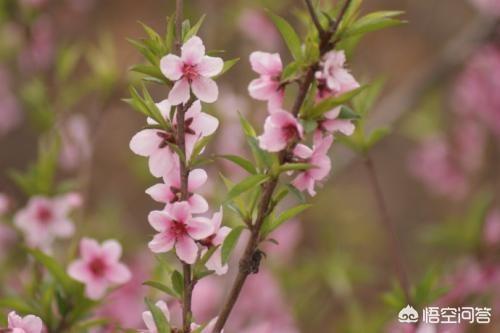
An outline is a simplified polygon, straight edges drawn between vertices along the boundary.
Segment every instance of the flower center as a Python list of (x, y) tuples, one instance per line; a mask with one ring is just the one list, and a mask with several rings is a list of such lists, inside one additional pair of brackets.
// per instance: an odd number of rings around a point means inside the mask
[(161, 131), (156, 132), (156, 133), (162, 140), (158, 147), (161, 148), (165, 148), (170, 143), (174, 144), (175, 142), (175, 138), (173, 134), (169, 132)]
[(291, 140), (298, 137), (299, 135), (299, 133), (296, 126), (294, 124), (290, 124), (286, 126), (282, 128), (282, 130), (286, 140)]
[(187, 225), (182, 222), (177, 221), (173, 221), (173, 222), (170, 228), (170, 232), (174, 234), (175, 236), (175, 238), (179, 238), (187, 234)]
[(102, 277), (104, 274), (106, 270), (107, 265), (106, 264), (101, 258), (95, 258), (90, 262), (89, 267), (89, 268), (93, 275), (97, 276), (98, 277)]
[(216, 235), (217, 234), (212, 234), (214, 235), (211, 235), (206, 238), (199, 241), (200, 244), (207, 247), (211, 247), (214, 246), (213, 241)]
[[(182, 194), (180, 188), (174, 186), (170, 186), (170, 190), (173, 195), (174, 193), (174, 197), (170, 200), (170, 203), (173, 203), (181, 201)], [(188, 192), (188, 197), (190, 198), (193, 194), (192, 192)]]
[(52, 211), (48, 207), (42, 206), (38, 208), (36, 214), (37, 219), (41, 224), (46, 225), (50, 223), (53, 217), (53, 215)]
[(182, 69), (183, 75), (189, 82), (192, 82), (192, 80), (196, 79), (199, 75), (196, 65), (186, 64), (184, 64)]

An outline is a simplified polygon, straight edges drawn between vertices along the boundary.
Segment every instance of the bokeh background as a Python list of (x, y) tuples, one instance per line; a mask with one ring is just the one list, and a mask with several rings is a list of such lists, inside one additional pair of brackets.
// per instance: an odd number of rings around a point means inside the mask
[[(500, 104), (494, 95), (488, 105), (482, 104), (472, 111), (480, 113), (490, 106), (493, 116), (478, 119), (460, 110), (473, 98), (462, 91), (500, 88), (499, 39), (494, 10), (484, 10), (467, 0), (366, 0), (362, 11), (403, 10), (406, 25), (367, 35), (348, 59), (351, 72), (361, 83), (384, 77), (386, 85), (370, 116), (369, 126), (389, 126), (392, 131), (371, 153), (389, 210), (402, 244), (400, 251), (412, 283), (417, 284), (428, 275), (449, 294), (457, 288), (467, 293), (449, 301), (451, 305), (493, 306), (493, 325), (466, 327), (464, 332), (498, 332), (500, 305), (498, 270), (499, 216), (494, 217), (500, 193), (498, 130), (500, 126)], [(145, 160), (134, 156), (128, 148), (129, 139), (143, 124), (144, 119), (120, 99), (127, 97), (127, 85), (137, 80), (127, 69), (143, 60), (126, 38), (140, 38), (144, 34), (138, 20), (160, 31), (165, 30), (165, 17), (174, 11), (174, 0), (92, 0), (14, 1), (23, 8), (13, 15), (7, 0), (0, 0), (5, 6), (0, 18), (0, 192), (8, 193), (18, 207), (27, 199), (7, 175), (9, 170), (25, 170), (37, 153), (37, 139), (51, 113), (64, 115), (67, 141), (77, 146), (61, 158), (62, 168), (58, 178), (76, 180), (85, 197), (85, 210), (79, 218), (81, 233), (103, 238), (114, 237), (126, 244), (126, 256), (143, 264), (152, 260), (144, 247), (152, 234), (145, 217), (149, 211), (157, 207), (143, 191), (155, 181), (148, 175)], [(314, 207), (286, 226), (278, 237), (283, 240), (278, 248), (270, 245), (261, 282), (251, 280), (248, 293), (264, 314), (243, 303), (240, 311), (253, 314), (248, 318), (239, 315), (233, 320), (253, 323), (272, 315), (282, 325), (262, 332), (377, 332), (389, 330), (399, 311), (392, 307), (389, 295), (395, 283), (387, 231), (381, 224), (363, 160), (337, 143), (332, 155), (334, 172), (313, 200)], [(185, 16), (195, 20), (203, 14), (207, 15), (200, 34), (210, 49), (225, 50), (223, 58), (242, 58), (231, 71), (219, 80), (221, 100), (208, 110), (222, 120), (218, 136), (211, 149), (220, 153), (242, 149), (237, 112), (241, 112), (258, 124), (266, 114), (265, 105), (249, 99), (247, 85), (253, 77), (247, 58), (253, 50), (280, 52), (284, 59), (289, 59), (285, 46), (265, 15), (265, 7), (297, 22), (294, 13), (304, 5), (301, 1), (271, 0), (186, 0)], [(210, 183), (205, 193), (220, 203), (224, 192), (218, 172), (239, 176), (230, 166), (217, 162), (211, 169)], [(224, 289), (219, 281), (207, 283), (200, 297), (206, 308), (198, 310), (210, 318)], [(74, 50), (88, 60), (79, 60), (74, 71), (63, 80), (55, 79), (64, 50)], [(476, 59), (484, 73), (467, 74), (467, 68), (474, 58), (489, 53), (493, 59)], [(155, 100), (165, 99), (168, 93), (157, 87), (152, 89)], [(496, 223), (486, 231), (488, 219)], [(279, 306), (287, 313), (274, 313)], [(483, 83), (490, 88), (478, 88)]]

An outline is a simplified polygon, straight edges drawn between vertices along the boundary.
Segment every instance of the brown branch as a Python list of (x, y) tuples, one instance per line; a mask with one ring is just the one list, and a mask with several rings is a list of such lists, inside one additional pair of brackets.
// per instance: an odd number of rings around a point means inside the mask
[[(240, 260), (238, 273), (232, 286), (227, 299), (223, 306), (213, 330), (212, 333), (220, 333), (224, 327), (234, 306), (249, 275), (258, 272), (259, 259), (258, 258), (259, 253), (258, 248), (261, 228), (270, 211), (271, 200), (279, 181), (278, 175), (265, 182), (262, 186), (262, 196), (259, 204), (257, 216), (255, 222), (250, 228), (251, 235), (245, 248), (244, 254)], [(309, 67), (299, 87), (299, 92), (292, 108), (291, 112), (296, 116), (298, 115), (313, 81), (315, 72), (318, 66), (318, 60)], [(332, 25), (332, 27), (320, 37), (320, 57), (335, 47), (335, 43), (331, 43), (332, 38), (336, 32), (340, 22), (343, 18), (352, 0), (346, 0), (339, 14), (337, 19)], [(295, 146), (299, 142), (294, 142), (285, 150), (280, 153), (279, 158), (280, 164), (285, 163), (287, 158), (292, 152)]]
[(411, 300), (409, 280), (404, 264), (401, 253), (402, 253), (401, 244), (397, 231), (389, 213), (382, 189), (378, 179), (375, 167), (372, 159), (367, 152), (365, 155), (365, 164), (371, 186), (376, 200), (381, 222), (382, 222), (387, 231), (389, 239), (390, 253), (393, 263), (395, 272), (399, 281), (401, 287), (404, 293), (407, 304), (412, 304)]
[(322, 37), (323, 36), (325, 32), (319, 20), (315, 10), (311, 2), (311, 0), (304, 0), (308, 9), (310, 15), (313, 22), (313, 23), (318, 31), (320, 37)]

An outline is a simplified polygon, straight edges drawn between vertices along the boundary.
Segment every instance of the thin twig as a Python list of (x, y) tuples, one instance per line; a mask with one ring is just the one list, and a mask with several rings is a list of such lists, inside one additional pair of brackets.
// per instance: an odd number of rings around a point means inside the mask
[(372, 158), (367, 152), (365, 155), (365, 165), (373, 192), (376, 200), (381, 222), (382, 222), (387, 231), (390, 245), (390, 254), (392, 258), (394, 269), (402, 289), (404, 293), (407, 304), (411, 304), (410, 286), (408, 277), (401, 254), (402, 252), (401, 243), (399, 239), (397, 231), (389, 213), (383, 192), (377, 176), (376, 170)]
[(325, 32), (319, 20), (315, 10), (311, 2), (311, 0), (304, 0), (308, 9), (309, 12), (312, 20), (318, 31), (320, 37), (322, 37)]
[[(279, 181), (278, 177), (274, 177), (262, 185), (262, 194), (255, 223), (250, 228), (251, 234), (242, 257), (239, 264), (239, 270), (225, 303), (222, 308), (212, 333), (220, 333), (224, 327), (247, 279), (250, 274), (257, 273), (259, 263), (258, 254), (258, 247), (260, 240), (260, 234), (261, 228), (266, 218), (270, 212), (270, 205), (273, 194), (277, 186)], [(304, 78), (299, 87), (299, 92), (292, 108), (291, 112), (296, 116), (298, 115), (313, 81), (315, 72), (318, 66), (318, 61), (310, 66), (306, 73)], [(338, 16), (337, 20), (333, 23), (331, 28), (320, 37), (320, 56), (323, 56), (325, 53), (334, 48), (335, 44), (330, 42), (336, 32), (340, 22), (343, 18), (352, 0), (346, 0)], [(280, 153), (279, 159), (281, 164), (285, 163), (287, 158), (293, 150), (297, 142), (296, 142)]]

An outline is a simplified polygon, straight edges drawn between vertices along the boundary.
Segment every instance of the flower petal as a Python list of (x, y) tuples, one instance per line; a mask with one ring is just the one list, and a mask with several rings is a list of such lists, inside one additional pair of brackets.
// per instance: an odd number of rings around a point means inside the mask
[(123, 284), (127, 282), (131, 279), (132, 275), (128, 267), (121, 263), (114, 263), (116, 264), (110, 266), (107, 271), (106, 274), (106, 278), (113, 283), (118, 284)]
[(183, 73), (182, 71), (183, 67), (183, 62), (179, 56), (173, 54), (169, 54), (165, 56), (160, 60), (160, 67), (161, 71), (166, 78), (172, 81), (176, 81), (180, 79)]
[(148, 188), (145, 192), (149, 195), (150, 195), (152, 199), (158, 202), (165, 203), (169, 203), (174, 197), (174, 195), (171, 190), (169, 185), (163, 183), (159, 183), (152, 186)]
[(202, 169), (194, 169), (189, 173), (188, 180), (188, 189), (189, 191), (193, 191), (197, 189), (206, 183), (208, 176), (206, 171)]
[(149, 223), (155, 230), (159, 232), (163, 232), (169, 228), (172, 222), (172, 220), (170, 216), (165, 212), (161, 211), (153, 211), (149, 213), (148, 217), (148, 221)]
[(198, 251), (198, 248), (194, 240), (187, 236), (185, 236), (177, 239), (175, 246), (177, 255), (181, 260), (188, 264), (193, 264), (196, 260), (197, 255)]
[(180, 104), (185, 103), (189, 100), (190, 94), (190, 90), (189, 83), (187, 79), (183, 78), (175, 83), (173, 87), (170, 91), (169, 94), (168, 99), (171, 104), (175, 106)]
[(187, 231), (190, 236), (194, 239), (199, 240), (207, 237), (214, 233), (214, 228), (211, 223), (208, 219), (201, 217), (197, 217), (199, 218), (194, 218), (187, 221)]
[(208, 103), (212, 103), (216, 101), (218, 97), (218, 89), (217, 85), (214, 80), (201, 76), (200, 76), (192, 81), (192, 89), (194, 94), (202, 101)]
[(181, 51), (181, 58), (183, 62), (188, 64), (195, 65), (199, 64), (205, 54), (205, 48), (202, 40), (197, 36), (193, 36), (182, 46)]
[(148, 243), (148, 246), (151, 251), (155, 253), (164, 253), (170, 251), (174, 246), (175, 242), (175, 238), (171, 234), (164, 232), (154, 236), (152, 240)]
[(119, 260), (122, 254), (122, 247), (118, 241), (114, 240), (110, 239), (112, 240), (107, 240), (102, 243), (102, 248), (104, 256), (105, 255), (108, 262), (115, 262)]
[(158, 130), (150, 129), (145, 129), (135, 134), (132, 138), (129, 145), (131, 150), (136, 154), (142, 156), (146, 157), (152, 155), (158, 148), (161, 143), (162, 139), (157, 135)]
[(208, 203), (204, 197), (200, 195), (195, 193), (189, 198), (188, 202), (192, 213), (198, 214), (206, 212), (209, 208), (209, 207)]
[(85, 260), (90, 260), (97, 256), (100, 256), (101, 252), (101, 248), (99, 244), (96, 240), (88, 238), (83, 238), (80, 243), (80, 251), (81, 257)]
[(274, 77), (280, 75), (283, 67), (280, 56), (277, 52), (273, 54), (264, 52), (257, 51), (250, 54), (250, 62), (253, 70), (261, 75), (265, 75)]
[(204, 56), (201, 60), (197, 67), (198, 73), (203, 76), (208, 77), (212, 77), (219, 74), (222, 70), (224, 65), (224, 63), (222, 59), (218, 57)]
[(149, 168), (152, 175), (156, 177), (161, 177), (169, 173), (176, 165), (175, 156), (169, 147), (165, 147), (157, 150), (149, 157)]

